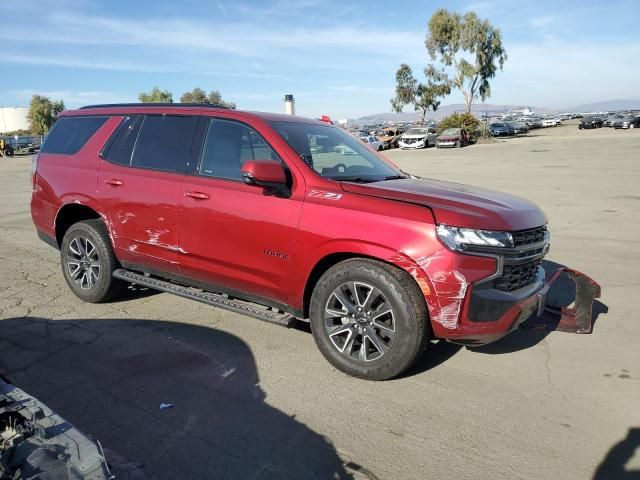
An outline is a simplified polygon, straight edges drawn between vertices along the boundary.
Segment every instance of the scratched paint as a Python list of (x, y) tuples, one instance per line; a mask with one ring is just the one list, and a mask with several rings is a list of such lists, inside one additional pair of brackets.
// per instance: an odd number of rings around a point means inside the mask
[(118, 211), (116, 215), (120, 224), (126, 224), (130, 219), (135, 218), (135, 214), (131, 213), (133, 212)]
[(450, 268), (450, 259), (444, 250), (439, 250), (431, 255), (422, 257), (415, 261), (403, 254), (399, 253), (388, 260), (404, 269), (414, 277), (422, 291), (428, 306), (431, 320), (440, 324), (447, 329), (455, 329), (458, 324), (460, 313), (468, 287), (468, 283), (465, 277), (459, 271)]
[(170, 232), (166, 229), (161, 230), (155, 229), (146, 229), (145, 231), (148, 236), (147, 242), (155, 245), (164, 246), (167, 244), (163, 244), (160, 240), (160, 237)]
[(177, 245), (166, 243), (161, 241), (161, 237), (166, 234), (171, 232), (170, 230), (164, 229), (160, 230), (156, 229), (148, 229), (144, 231), (148, 234), (147, 243), (161, 247), (171, 251), (175, 251), (183, 254), (187, 254), (188, 252)]

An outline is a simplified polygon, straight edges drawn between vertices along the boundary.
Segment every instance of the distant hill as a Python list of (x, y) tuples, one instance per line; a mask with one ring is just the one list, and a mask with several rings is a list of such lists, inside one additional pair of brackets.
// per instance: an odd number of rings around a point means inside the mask
[[(363, 124), (372, 124), (383, 123), (388, 121), (395, 122), (402, 122), (415, 121), (419, 120), (419, 114), (416, 112), (403, 112), (399, 114), (391, 113), (381, 113), (364, 116), (356, 120), (356, 123)], [(478, 104), (472, 106), (472, 112), (477, 115), (487, 114), (490, 115), (496, 115), (506, 113), (513, 109), (520, 109), (526, 107), (523, 105), (504, 105)], [(436, 112), (428, 111), (426, 117), (428, 119), (438, 120), (455, 112), (464, 112), (467, 107), (463, 104), (452, 104), (441, 106)], [(559, 111), (553, 109), (533, 107), (528, 107), (540, 114), (554, 113)]]
[(631, 109), (640, 109), (640, 100), (611, 100), (607, 101), (586, 104), (578, 106), (571, 110), (578, 112), (598, 112), (613, 111)]

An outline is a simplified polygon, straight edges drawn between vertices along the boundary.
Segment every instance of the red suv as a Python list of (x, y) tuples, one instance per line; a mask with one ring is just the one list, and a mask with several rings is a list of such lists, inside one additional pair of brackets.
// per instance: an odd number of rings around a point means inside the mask
[(309, 320), (315, 341), (326, 359), (343, 372), (366, 379), (385, 379), (398, 375), (414, 363), (433, 337), (471, 345), (485, 344), (504, 336), (541, 307), (546, 289), (541, 261), (550, 246), (545, 215), (535, 204), (517, 197), (488, 190), (412, 176), (340, 128), (318, 121), (276, 114), (245, 112), (204, 105), (131, 104), (92, 106), (62, 113), (45, 141), (33, 167), (32, 215), (39, 237), (60, 250), (63, 275), (73, 293), (87, 302), (104, 302), (116, 296), (127, 284), (136, 283), (288, 326), (296, 318)]

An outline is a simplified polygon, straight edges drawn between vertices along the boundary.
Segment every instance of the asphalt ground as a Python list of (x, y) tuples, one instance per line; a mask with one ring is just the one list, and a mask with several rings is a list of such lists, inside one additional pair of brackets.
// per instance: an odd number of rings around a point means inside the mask
[[(578, 130), (575, 122), (559, 127), (532, 131), (530, 135), (454, 150), (389, 151), (385, 153), (405, 169), (417, 175), (493, 188), (523, 196), (537, 202), (549, 216), (553, 244), (547, 260), (587, 273), (603, 286), (592, 335), (518, 331), (485, 348), (469, 349), (442, 342), (432, 343), (414, 370), (391, 382), (369, 382), (351, 378), (333, 369), (321, 356), (306, 328), (287, 329), (165, 294), (133, 288), (122, 301), (101, 305), (84, 304), (70, 293), (62, 278), (57, 252), (37, 239), (29, 214), (30, 157), (0, 158), (0, 374), (33, 395), (107, 447), (145, 465), (149, 473), (161, 479), (276, 479), (280, 478), (455, 479), (541, 479), (636, 478), (640, 473), (640, 224), (640, 131)], [(161, 410), (161, 402), (174, 405)]]

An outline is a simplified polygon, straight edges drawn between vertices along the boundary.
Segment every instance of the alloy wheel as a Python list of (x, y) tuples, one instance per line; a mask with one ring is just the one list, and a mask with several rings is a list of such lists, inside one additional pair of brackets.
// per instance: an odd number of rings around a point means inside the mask
[(343, 355), (353, 360), (365, 362), (379, 359), (391, 349), (396, 336), (396, 325), (394, 312), (391, 304), (382, 292), (377, 288), (366, 283), (352, 281), (343, 283), (333, 290), (325, 306), (324, 318), (326, 331), (334, 347)]
[(73, 238), (68, 246), (67, 253), (68, 257), (67, 262), (68, 273), (76, 284), (83, 290), (91, 290), (97, 283), (100, 277), (101, 269), (101, 265), (98, 251), (93, 243), (86, 237), (79, 236)]

